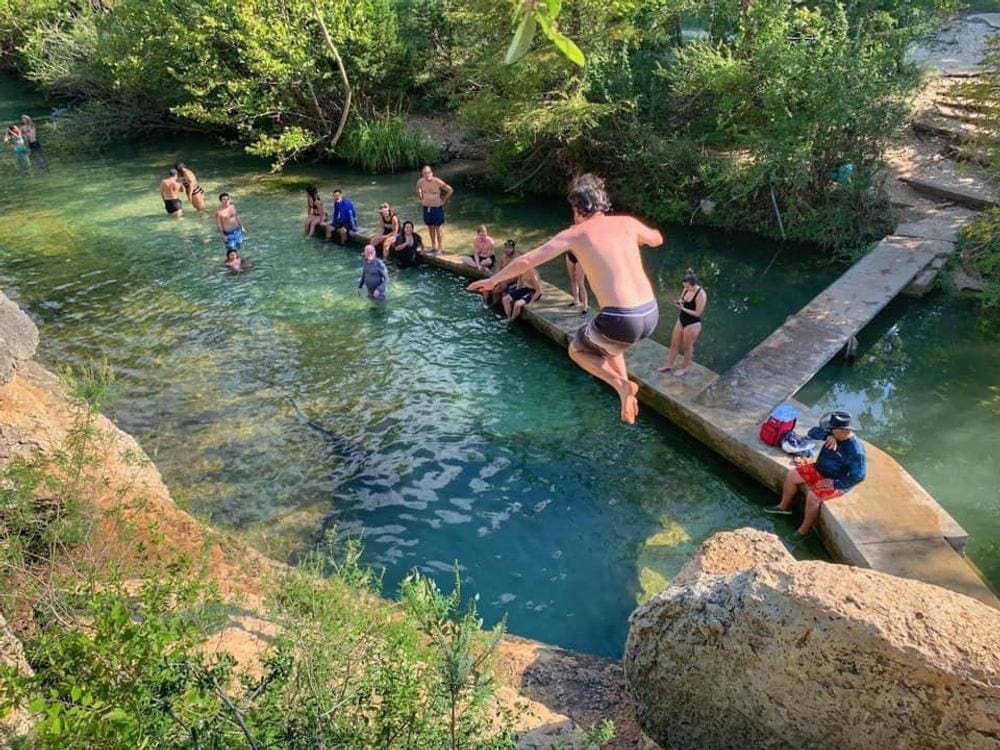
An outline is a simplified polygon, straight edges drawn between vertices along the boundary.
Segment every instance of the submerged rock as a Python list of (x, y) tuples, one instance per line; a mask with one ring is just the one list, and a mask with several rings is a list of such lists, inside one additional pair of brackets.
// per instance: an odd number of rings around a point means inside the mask
[(633, 612), (625, 657), (626, 684), (635, 698), (640, 727), (664, 748), (783, 747), (838, 748), (904, 747), (1000, 748), (1000, 613), (976, 600), (931, 585), (862, 569), (816, 561), (798, 562), (760, 538), (763, 532), (746, 530), (712, 537), (676, 583)]

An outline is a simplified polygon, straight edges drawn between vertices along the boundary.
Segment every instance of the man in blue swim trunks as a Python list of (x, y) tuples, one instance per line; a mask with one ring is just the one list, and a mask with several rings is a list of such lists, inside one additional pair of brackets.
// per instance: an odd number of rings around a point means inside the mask
[(421, 176), (415, 184), (415, 190), (423, 208), (423, 221), (428, 228), (432, 254), (443, 251), (443, 226), (445, 222), (444, 206), (455, 192), (452, 187), (433, 174), (432, 169), (429, 165), (424, 165), (421, 172)]
[(222, 193), (219, 197), (220, 205), (216, 212), (216, 223), (227, 251), (232, 249), (241, 250), (246, 231), (241, 218), (228, 193)]
[(660, 232), (631, 217), (606, 215), (612, 209), (602, 179), (592, 174), (584, 174), (571, 183), (568, 199), (572, 208), (574, 225), (556, 235), (546, 243), (514, 260), (491, 277), (474, 282), (468, 286), (469, 291), (483, 292), (519, 276), (528, 269), (542, 264), (568, 251), (572, 251), (580, 264), (602, 309), (598, 316), (578, 330), (569, 347), (569, 355), (578, 365), (614, 388), (621, 400), (621, 419), (627, 423), (634, 423), (638, 412), (637, 385), (629, 379), (623, 353), (636, 342), (651, 335), (658, 320), (658, 307), (650, 282), (643, 269), (640, 246), (661, 246), (663, 238)]

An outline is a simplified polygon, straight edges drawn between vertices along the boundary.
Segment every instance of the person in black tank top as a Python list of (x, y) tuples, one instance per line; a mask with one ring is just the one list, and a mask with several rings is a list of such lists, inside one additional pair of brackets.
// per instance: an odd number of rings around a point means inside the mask
[(380, 232), (372, 236), (369, 242), (379, 250), (382, 258), (387, 261), (390, 253), (395, 246), (397, 237), (400, 233), (401, 229), (398, 217), (392, 210), (388, 203), (384, 202), (379, 205)]
[[(681, 294), (674, 304), (679, 309), (679, 317), (673, 329), (666, 365), (657, 369), (661, 372), (671, 372), (678, 377), (685, 375), (689, 369), (693, 358), (694, 344), (701, 332), (701, 320), (707, 305), (707, 293), (699, 284), (693, 269), (689, 268), (683, 278)], [(677, 355), (683, 346), (683, 362), (681, 367), (675, 370), (673, 368)]]

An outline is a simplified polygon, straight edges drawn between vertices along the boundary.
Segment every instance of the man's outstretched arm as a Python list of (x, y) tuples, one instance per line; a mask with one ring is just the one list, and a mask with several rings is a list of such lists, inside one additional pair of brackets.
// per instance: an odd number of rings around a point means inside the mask
[(572, 228), (561, 232), (539, 247), (515, 259), (491, 277), (473, 282), (467, 287), (468, 291), (479, 292), (492, 290), (498, 284), (515, 279), (527, 270), (543, 264), (565, 252), (572, 249), (568, 238)]
[(636, 226), (636, 235), (639, 245), (644, 246), (657, 247), (662, 245), (664, 241), (662, 233), (657, 229), (650, 227), (635, 219)]

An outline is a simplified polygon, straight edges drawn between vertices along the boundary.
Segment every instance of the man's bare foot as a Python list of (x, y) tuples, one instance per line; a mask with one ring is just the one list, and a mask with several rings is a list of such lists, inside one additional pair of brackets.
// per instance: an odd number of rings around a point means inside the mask
[(624, 380), (618, 388), (616, 388), (621, 401), (621, 420), (629, 424), (634, 424), (639, 410), (638, 402), (636, 395), (638, 392), (638, 386), (630, 380)]
[(677, 377), (683, 377), (688, 371), (687, 367), (683, 367), (678, 369), (674, 372), (674, 376)]
[(665, 365), (656, 369), (658, 370), (656, 371), (663, 373), (669, 372), (673, 369), (671, 365)]

